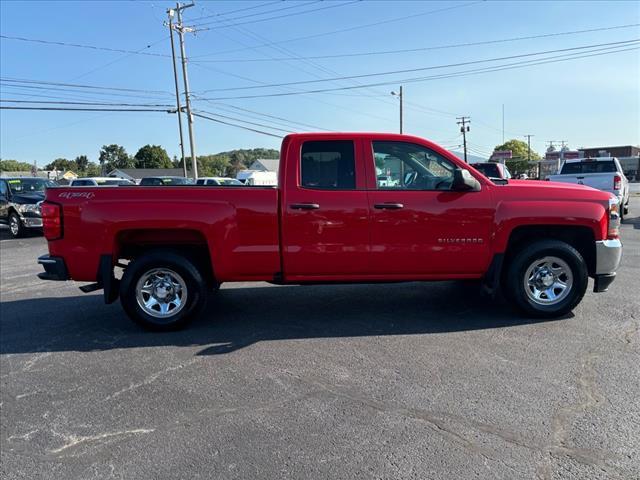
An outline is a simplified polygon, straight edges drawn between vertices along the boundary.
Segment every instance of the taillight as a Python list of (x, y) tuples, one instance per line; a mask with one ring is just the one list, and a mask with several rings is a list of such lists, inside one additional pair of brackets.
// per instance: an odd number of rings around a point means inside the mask
[(614, 239), (619, 237), (620, 219), (620, 205), (618, 199), (615, 197), (610, 197), (609, 202), (609, 209), (608, 228), (607, 235), (608, 239)]
[(620, 176), (616, 175), (617, 176), (614, 176), (613, 186), (613, 190), (621, 190), (622, 186), (621, 185), (621, 180), (622, 180)]
[(62, 234), (62, 228), (61, 209), (60, 205), (51, 203), (43, 202), (41, 206), (41, 211), (43, 223), (43, 229), (44, 235), (47, 240), (55, 240), (61, 238)]

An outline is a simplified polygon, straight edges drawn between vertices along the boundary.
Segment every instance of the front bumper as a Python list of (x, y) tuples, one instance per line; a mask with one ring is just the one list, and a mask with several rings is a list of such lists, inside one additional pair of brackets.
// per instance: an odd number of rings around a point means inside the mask
[(38, 277), (43, 280), (65, 281), (69, 279), (69, 275), (63, 258), (47, 255), (43, 255), (38, 258), (38, 263), (44, 267), (45, 271), (38, 274)]
[(31, 228), (42, 228), (43, 226), (43, 222), (41, 217), (22, 217), (21, 219), (24, 227)]
[(622, 242), (618, 239), (596, 241), (596, 264), (594, 288), (594, 292), (606, 292), (609, 286), (615, 279), (616, 271), (620, 263), (622, 254)]

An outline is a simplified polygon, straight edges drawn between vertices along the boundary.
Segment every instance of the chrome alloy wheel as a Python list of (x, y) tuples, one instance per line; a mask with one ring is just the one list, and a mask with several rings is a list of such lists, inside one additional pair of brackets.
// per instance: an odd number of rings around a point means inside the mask
[(168, 319), (176, 315), (185, 307), (187, 299), (187, 287), (183, 278), (178, 274), (170, 269), (162, 268), (155, 268), (146, 272), (141, 276), (136, 285), (136, 295), (137, 303), (144, 312), (151, 316), (161, 319)]
[(10, 218), (10, 225), (9, 225), (11, 233), (13, 236), (17, 236), (19, 232), (20, 228), (19, 222), (20, 222), (19, 218), (17, 216), (13, 215)]
[(566, 298), (571, 291), (573, 284), (573, 275), (571, 269), (565, 261), (557, 257), (552, 256), (548, 256), (536, 260), (532, 262), (526, 271), (524, 278), (524, 285), (527, 296), (534, 304), (545, 306), (557, 304)]

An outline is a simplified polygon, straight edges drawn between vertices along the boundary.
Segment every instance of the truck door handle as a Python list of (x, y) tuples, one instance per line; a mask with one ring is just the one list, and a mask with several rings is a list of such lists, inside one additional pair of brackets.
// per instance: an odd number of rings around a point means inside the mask
[(320, 205), (319, 204), (311, 203), (300, 203), (296, 204), (291, 204), (290, 207), (291, 209), (302, 210), (312, 210), (319, 209)]
[(379, 209), (390, 209), (394, 210), (397, 209), (401, 209), (405, 206), (401, 203), (383, 203), (381, 204), (376, 204), (375, 203), (374, 208)]

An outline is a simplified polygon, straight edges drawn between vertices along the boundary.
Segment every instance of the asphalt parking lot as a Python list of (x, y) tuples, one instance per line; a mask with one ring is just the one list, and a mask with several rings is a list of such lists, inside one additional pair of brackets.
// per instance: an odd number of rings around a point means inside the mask
[(607, 294), (588, 293), (573, 315), (560, 320), (540, 322), (520, 318), (501, 302), (490, 303), (471, 286), (457, 283), (284, 287), (255, 283), (224, 286), (188, 330), (165, 334), (145, 333), (127, 319), (118, 304), (104, 305), (100, 293), (83, 295), (73, 282), (59, 283), (38, 281), (36, 257), (47, 250), (43, 237), (10, 240), (6, 230), (0, 231), (0, 341), (1, 475), (3, 479), (43, 479), (286, 478), (545, 479), (640, 478), (640, 197), (634, 197), (621, 234), (626, 249), (618, 277)]

